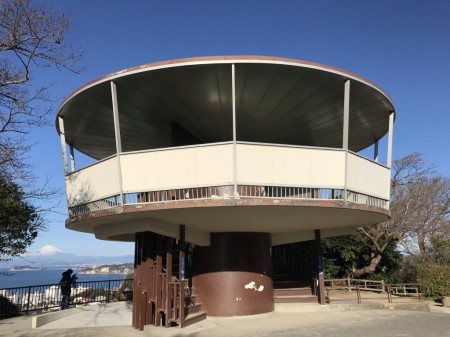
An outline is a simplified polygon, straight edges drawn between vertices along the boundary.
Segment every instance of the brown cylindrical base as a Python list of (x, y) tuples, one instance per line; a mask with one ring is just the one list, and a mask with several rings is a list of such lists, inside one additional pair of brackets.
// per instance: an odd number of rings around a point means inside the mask
[(266, 233), (213, 233), (211, 237), (211, 247), (198, 247), (194, 249), (192, 286), (200, 298), (209, 316), (232, 316), (249, 315), (269, 312), (274, 310), (271, 255), (270, 251), (271, 247), (270, 234)]

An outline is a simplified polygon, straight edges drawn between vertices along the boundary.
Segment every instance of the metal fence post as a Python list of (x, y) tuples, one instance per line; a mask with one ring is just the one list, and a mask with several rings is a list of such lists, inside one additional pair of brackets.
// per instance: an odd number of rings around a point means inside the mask
[(111, 302), (110, 301), (111, 291), (111, 280), (109, 280), (108, 283), (108, 290), (107, 303)]
[(388, 303), (392, 303), (391, 292), (391, 287), (392, 286), (388, 285), (388, 290), (387, 288), (388, 296)]
[(26, 313), (28, 316), (29, 312), (30, 299), (31, 295), (31, 286), (28, 287), (27, 306)]
[(361, 302), (361, 299), (360, 286), (356, 286), (357, 296), (358, 304), (362, 303)]

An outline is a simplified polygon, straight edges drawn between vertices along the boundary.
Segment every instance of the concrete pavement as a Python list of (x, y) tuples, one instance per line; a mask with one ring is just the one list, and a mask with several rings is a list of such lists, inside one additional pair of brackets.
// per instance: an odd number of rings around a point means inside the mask
[(275, 312), (264, 314), (242, 317), (218, 318), (210, 318), (183, 329), (162, 329), (150, 326), (145, 327), (145, 336), (170, 337), (264, 337), (371, 337), (389, 336), (434, 337), (450, 336), (450, 308), (438, 308), (422, 302), (395, 304), (373, 302), (360, 304), (334, 304), (322, 306), (314, 304), (286, 304), (276, 305)]
[[(23, 337), (34, 336), (38, 337), (65, 336), (84, 337), (115, 336), (143, 337), (143, 332), (138, 331), (131, 327), (132, 311), (132, 306), (131, 302), (115, 302), (115, 303), (91, 305), (34, 316), (23, 316), (0, 320), (0, 336), (17, 337)], [(37, 329), (32, 327), (37, 325)]]
[(186, 336), (193, 337), (226, 337), (230, 336), (243, 337), (342, 337), (380, 337), (384, 336), (437, 337), (450, 336), (450, 316), (443, 314), (410, 311), (366, 310), (358, 311), (331, 311), (320, 314), (316, 313), (273, 313), (244, 318), (209, 318), (205, 321), (184, 329), (178, 332), (164, 331), (157, 334), (155, 328), (146, 330), (147, 336), (176, 337)]
[(25, 316), (0, 320), (0, 336), (17, 337), (50, 337), (54, 336), (83, 337), (119, 336), (132, 337), (221, 337), (230, 336), (245, 337), (249, 336), (256, 337), (292, 337), (296, 336), (321, 337), (330, 336), (337, 337), (344, 336), (348, 337), (419, 336), (435, 337), (450, 336), (450, 309), (434, 306), (429, 307), (427, 303), (416, 303), (411, 306), (393, 310), (394, 306), (382, 306), (378, 303), (315, 305), (277, 305), (275, 312), (244, 317), (210, 318), (183, 329), (146, 327), (144, 331), (137, 331), (131, 327), (131, 303), (121, 302), (117, 303), (103, 304), (67, 310), (71, 315), (59, 318), (57, 313), (51, 313), (56, 320), (48, 319), (49, 322), (32, 330), (33, 318)]

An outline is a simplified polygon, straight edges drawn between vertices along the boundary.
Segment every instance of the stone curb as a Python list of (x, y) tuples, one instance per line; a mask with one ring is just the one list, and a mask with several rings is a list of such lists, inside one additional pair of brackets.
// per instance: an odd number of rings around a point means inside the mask
[(72, 309), (61, 310), (44, 314), (37, 316), (32, 317), (31, 328), (34, 329), (38, 328), (44, 325), (54, 321), (74, 314), (79, 312), (81, 311), (77, 308), (70, 308)]
[(428, 304), (423, 302), (415, 303), (384, 303), (368, 302), (370, 303), (352, 304), (330, 304), (322, 305), (312, 304), (311, 306), (306, 304), (287, 303), (283, 303), (275, 304), (275, 312), (282, 312), (286, 313), (291, 312), (315, 312), (338, 311), (346, 311), (369, 310), (380, 310), (378, 309), (387, 310), (407, 310), (414, 311), (431, 312), (430, 308)]

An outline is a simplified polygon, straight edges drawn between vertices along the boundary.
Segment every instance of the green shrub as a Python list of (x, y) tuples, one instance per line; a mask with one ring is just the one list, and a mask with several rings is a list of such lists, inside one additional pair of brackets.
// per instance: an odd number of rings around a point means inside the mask
[(426, 297), (435, 298), (441, 298), (445, 296), (450, 296), (450, 266), (435, 263), (427, 262), (422, 262), (417, 267), (417, 281), (421, 284), (423, 293)]
[(12, 303), (11, 303), (9, 299), (5, 297), (0, 295), (0, 319), (4, 318), (8, 318), (21, 315), (20, 314), (20, 308), (16, 305)]

